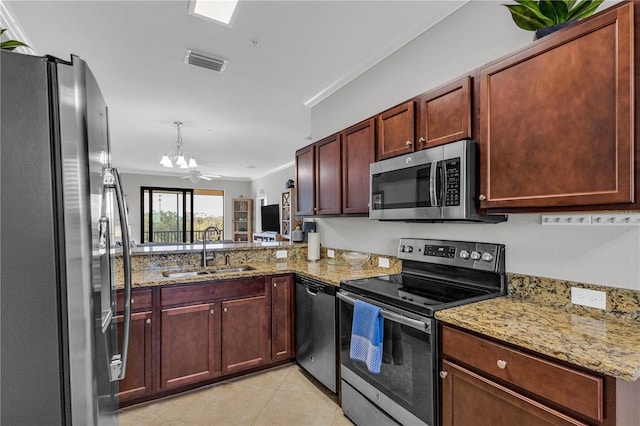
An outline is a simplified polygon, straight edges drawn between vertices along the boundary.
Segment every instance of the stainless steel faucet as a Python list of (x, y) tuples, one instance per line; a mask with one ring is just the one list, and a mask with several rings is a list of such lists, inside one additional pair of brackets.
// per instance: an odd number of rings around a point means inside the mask
[(203, 267), (207, 267), (207, 261), (214, 261), (215, 257), (215, 253), (213, 251), (211, 257), (207, 259), (207, 253), (206, 246), (208, 238), (207, 237), (210, 230), (216, 232), (216, 237), (218, 240), (221, 232), (220, 229), (215, 226), (208, 226), (203, 232), (203, 245), (202, 258), (203, 256), (202, 265)]

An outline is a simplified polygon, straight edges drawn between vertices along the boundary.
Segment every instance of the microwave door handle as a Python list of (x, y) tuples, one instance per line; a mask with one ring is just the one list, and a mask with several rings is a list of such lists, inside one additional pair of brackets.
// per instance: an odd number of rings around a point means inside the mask
[(430, 206), (434, 207), (440, 205), (438, 204), (437, 189), (437, 180), (436, 176), (437, 170), (437, 162), (435, 161), (430, 163), (429, 187), (430, 191)]
[(440, 206), (445, 206), (445, 194), (447, 186), (447, 181), (446, 162), (441, 160), (438, 164), (437, 175), (439, 178), (439, 185), (437, 185), (437, 197), (439, 201)]
[(129, 343), (131, 324), (131, 294), (132, 280), (130, 244), (130, 240), (128, 231), (129, 227), (129, 223), (125, 205), (123, 193), (118, 171), (114, 168), (105, 168), (104, 184), (106, 188), (114, 189), (116, 197), (121, 229), (122, 240), (124, 279), (124, 311), (123, 332), (121, 348), (122, 354), (113, 356), (110, 367), (111, 377), (112, 381), (125, 379), (128, 356)]

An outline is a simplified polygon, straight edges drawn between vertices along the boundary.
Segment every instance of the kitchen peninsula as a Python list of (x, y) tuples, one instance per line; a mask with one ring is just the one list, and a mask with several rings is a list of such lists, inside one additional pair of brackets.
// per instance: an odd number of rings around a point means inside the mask
[[(207, 252), (214, 257), (207, 267), (202, 267), (202, 245), (150, 246), (133, 249), (132, 258), (132, 319), (128, 374), (121, 383), (119, 396), (122, 407), (173, 394), (295, 360), (295, 274), (301, 275), (338, 286), (341, 280), (395, 273), (399, 270), (400, 261), (388, 256), (390, 268), (377, 268), (378, 257), (374, 255), (361, 269), (353, 269), (340, 258), (341, 250), (333, 250), (334, 258), (327, 258), (329, 250), (322, 248), (322, 260), (314, 262), (307, 261), (307, 245), (285, 242), (208, 244)], [(116, 261), (117, 288), (122, 289), (123, 270), (121, 257)], [(123, 291), (118, 291), (119, 326), (122, 327)]]

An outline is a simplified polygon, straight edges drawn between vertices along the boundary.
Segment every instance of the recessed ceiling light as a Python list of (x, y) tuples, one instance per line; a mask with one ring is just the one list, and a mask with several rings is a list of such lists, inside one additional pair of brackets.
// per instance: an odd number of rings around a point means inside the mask
[(238, 2), (238, 0), (191, 0), (189, 6), (189, 13), (196, 16), (202, 17), (222, 23), (226, 25), (229, 25)]
[(254, 165), (247, 165), (246, 168), (251, 169), (253, 169), (257, 167)]

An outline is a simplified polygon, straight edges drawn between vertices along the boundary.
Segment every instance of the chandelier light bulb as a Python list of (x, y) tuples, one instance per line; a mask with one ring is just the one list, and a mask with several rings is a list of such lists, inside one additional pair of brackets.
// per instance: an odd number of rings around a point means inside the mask
[(172, 168), (173, 166), (171, 161), (168, 155), (165, 153), (162, 158), (160, 162), (160, 163), (163, 167)]
[(198, 167), (196, 162), (194, 158), (191, 158), (188, 163), (188, 168), (190, 168), (194, 169)]

